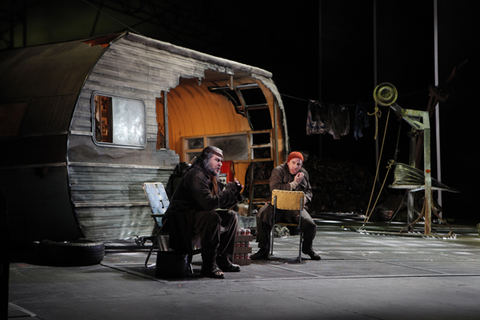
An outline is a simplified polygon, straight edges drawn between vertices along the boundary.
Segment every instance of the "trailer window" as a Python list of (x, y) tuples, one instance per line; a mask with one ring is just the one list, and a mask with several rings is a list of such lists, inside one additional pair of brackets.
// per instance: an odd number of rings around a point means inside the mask
[(239, 162), (252, 161), (268, 161), (273, 159), (272, 140), (272, 130), (264, 130), (260, 131), (246, 131), (229, 134), (221, 135), (216, 134), (212, 135), (181, 137), (184, 152), (180, 155), (183, 161), (190, 162), (196, 157), (200, 156), (201, 152), (205, 146), (213, 145), (223, 150), (224, 161), (231, 161)]
[(92, 108), (94, 115), (94, 140), (97, 144), (109, 146), (145, 147), (146, 143), (146, 113), (143, 101), (104, 95), (94, 94), (92, 101)]

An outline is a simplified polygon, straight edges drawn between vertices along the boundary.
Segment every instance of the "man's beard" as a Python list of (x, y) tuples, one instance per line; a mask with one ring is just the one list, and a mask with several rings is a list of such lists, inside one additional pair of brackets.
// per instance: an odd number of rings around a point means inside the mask
[(215, 169), (210, 166), (209, 160), (208, 158), (204, 160), (204, 164), (203, 162), (205, 169), (206, 167), (207, 172), (214, 176), (218, 176), (218, 174), (215, 170)]
[(213, 169), (210, 167), (207, 169), (209, 173), (215, 176), (218, 176), (218, 174), (215, 169)]

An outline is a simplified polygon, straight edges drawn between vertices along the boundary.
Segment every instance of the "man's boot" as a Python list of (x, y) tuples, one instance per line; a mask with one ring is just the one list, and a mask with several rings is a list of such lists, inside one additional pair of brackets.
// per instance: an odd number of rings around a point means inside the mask
[(321, 256), (313, 250), (312, 243), (314, 242), (310, 240), (304, 240), (303, 244), (302, 253), (309, 255), (312, 260), (321, 260)]
[(268, 260), (269, 256), (269, 248), (260, 248), (258, 252), (254, 254), (250, 257), (252, 261), (253, 260)]

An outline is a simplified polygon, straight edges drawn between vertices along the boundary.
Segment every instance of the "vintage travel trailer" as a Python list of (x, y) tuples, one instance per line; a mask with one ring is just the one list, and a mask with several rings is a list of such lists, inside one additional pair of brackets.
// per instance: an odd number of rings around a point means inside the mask
[(235, 177), (243, 183), (250, 164), (256, 162), (269, 162), (276, 165), (284, 161), (289, 148), (287, 129), (283, 103), (269, 71), (187, 49), (132, 33), (123, 33), (105, 37), (0, 51), (0, 143), (1, 147), (0, 174), (0, 187), (8, 201), (8, 217), (11, 241), (36, 241), (44, 239), (68, 240), (84, 238), (101, 241), (131, 238), (152, 233), (153, 225), (147, 200), (142, 187), (143, 182), (161, 182), (166, 186), (178, 163), (189, 163), (206, 145), (215, 145), (223, 149), (227, 167), (225, 171), (228, 180)]

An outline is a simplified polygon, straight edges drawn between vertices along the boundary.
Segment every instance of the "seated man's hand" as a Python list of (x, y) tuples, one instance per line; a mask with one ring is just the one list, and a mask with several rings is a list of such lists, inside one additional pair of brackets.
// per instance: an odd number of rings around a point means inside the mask
[(294, 181), (297, 185), (300, 184), (300, 183), (303, 179), (304, 177), (304, 173), (300, 172), (296, 174), (294, 180)]
[(234, 182), (237, 186), (238, 190), (242, 190), (244, 186), (242, 185), (241, 184), (236, 178), (234, 178)]

